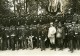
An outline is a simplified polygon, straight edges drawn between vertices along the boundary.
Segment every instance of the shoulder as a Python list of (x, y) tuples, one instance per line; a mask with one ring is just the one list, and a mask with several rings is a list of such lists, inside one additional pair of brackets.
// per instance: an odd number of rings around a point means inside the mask
[(57, 28), (53, 26), (52, 28), (55, 29)]

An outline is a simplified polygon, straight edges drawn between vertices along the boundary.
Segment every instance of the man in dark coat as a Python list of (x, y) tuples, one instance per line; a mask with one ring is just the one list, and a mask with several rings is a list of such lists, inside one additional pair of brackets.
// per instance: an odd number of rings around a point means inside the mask
[(63, 28), (60, 22), (58, 24), (56, 36), (56, 40), (58, 42), (56, 42), (58, 47), (59, 47), (61, 51), (63, 48), (63, 40), (65, 35), (64, 28), (64, 26)]
[(29, 48), (28, 47), (28, 43), (29, 33), (29, 26), (28, 25), (24, 26), (26, 27), (25, 32), (25, 49)]
[(41, 25), (39, 24), (37, 24), (37, 38), (36, 36), (37, 42), (37, 48), (41, 47), (40, 46), (40, 42), (41, 34)]
[(45, 46), (45, 42), (47, 39), (47, 31), (46, 27), (42, 27), (44, 28), (41, 30), (41, 52), (43, 49), (44, 51), (46, 47)]
[(21, 25), (20, 28), (20, 38), (19, 36), (20, 43), (20, 47), (23, 49), (25, 49), (25, 37), (26, 39), (25, 34), (25, 29), (24, 25)]
[(4, 27), (0, 27), (0, 50), (3, 50), (3, 37), (4, 31)]
[(18, 50), (19, 48), (19, 28), (17, 26), (15, 30), (16, 30), (15, 33), (16, 31), (15, 42), (15, 49)]
[(11, 49), (14, 50), (15, 50), (15, 37), (16, 35), (15, 30), (15, 26), (11, 26), (10, 29), (10, 35), (11, 45)]
[[(5, 36), (6, 34), (5, 41), (6, 45), (7, 43), (7, 48), (8, 50), (11, 49), (11, 45), (9, 44), (11, 44), (10, 39), (10, 31), (9, 27), (5, 27)], [(5, 46), (5, 48), (6, 48), (6, 47)]]
[(73, 30), (74, 26), (74, 23), (68, 31), (68, 32), (69, 44), (70, 46), (69, 47), (71, 52), (75, 51), (74, 50), (74, 45), (75, 35), (75, 31)]
[(32, 28), (32, 35), (34, 36), (33, 39), (33, 48), (36, 48), (37, 46), (37, 36), (38, 38), (37, 33), (37, 28), (35, 24)]

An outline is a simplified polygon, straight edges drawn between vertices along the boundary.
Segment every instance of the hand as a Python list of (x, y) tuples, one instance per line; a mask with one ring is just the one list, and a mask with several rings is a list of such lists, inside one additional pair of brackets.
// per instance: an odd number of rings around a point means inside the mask
[(47, 39), (46, 37), (45, 42)]
[(41, 40), (41, 38), (38, 39)]

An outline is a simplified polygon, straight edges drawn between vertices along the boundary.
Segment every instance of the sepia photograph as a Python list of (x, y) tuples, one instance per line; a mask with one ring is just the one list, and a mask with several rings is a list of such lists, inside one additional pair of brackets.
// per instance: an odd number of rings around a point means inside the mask
[(80, 0), (0, 0), (0, 56), (80, 56)]

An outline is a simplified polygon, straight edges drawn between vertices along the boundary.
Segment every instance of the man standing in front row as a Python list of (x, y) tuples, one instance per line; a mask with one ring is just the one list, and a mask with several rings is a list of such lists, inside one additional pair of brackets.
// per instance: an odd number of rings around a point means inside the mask
[(51, 46), (51, 50), (54, 49), (56, 50), (55, 41), (56, 28), (53, 26), (53, 22), (51, 22), (50, 25), (48, 32), (48, 37), (50, 40)]

